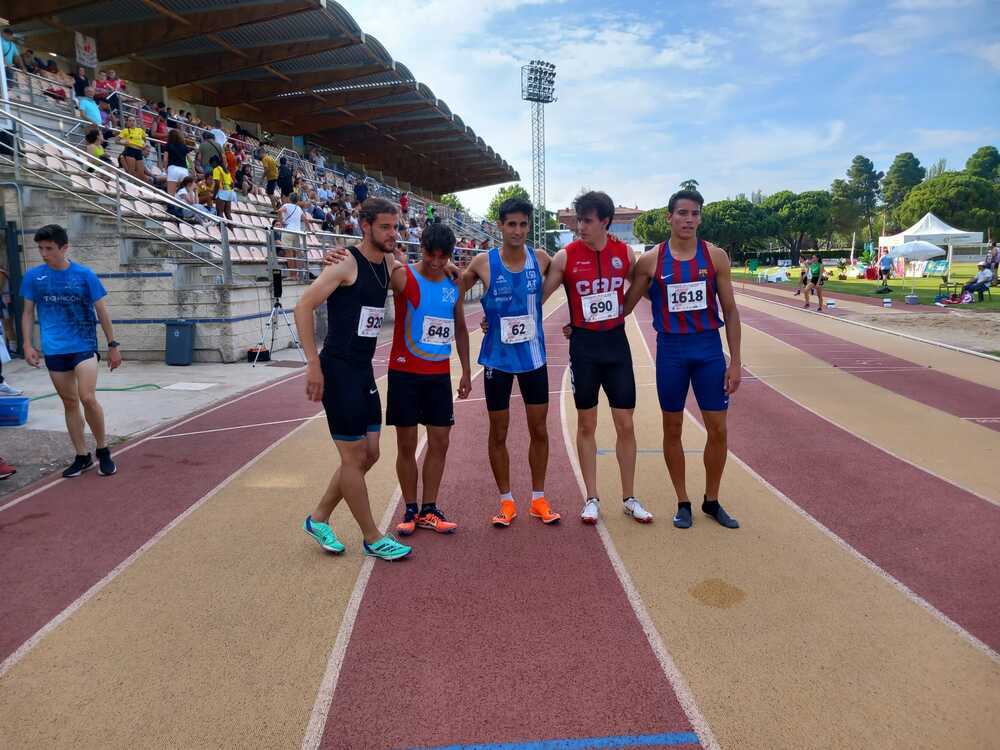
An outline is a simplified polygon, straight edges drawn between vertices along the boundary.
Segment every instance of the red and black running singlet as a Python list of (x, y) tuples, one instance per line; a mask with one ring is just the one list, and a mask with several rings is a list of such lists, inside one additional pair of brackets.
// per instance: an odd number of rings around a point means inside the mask
[(564, 273), (564, 284), (567, 293), (571, 315), (571, 322), (574, 327), (598, 331), (614, 329), (623, 325), (624, 286), (632, 261), (631, 251), (626, 244), (609, 238), (603, 250), (597, 252), (580, 239), (566, 246), (566, 267)]
[(695, 257), (686, 261), (677, 260), (671, 255), (668, 242), (663, 243), (655, 250), (658, 254), (655, 273), (649, 291), (653, 312), (653, 326), (658, 332), (668, 334), (700, 332), (719, 329), (723, 324), (718, 309), (716, 282), (716, 273), (710, 254), (703, 241), (698, 239)]

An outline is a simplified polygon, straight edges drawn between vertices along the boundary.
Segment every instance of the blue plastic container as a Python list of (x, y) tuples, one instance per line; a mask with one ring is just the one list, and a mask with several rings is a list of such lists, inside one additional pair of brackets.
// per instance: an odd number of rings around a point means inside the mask
[(0, 426), (8, 427), (24, 425), (28, 419), (30, 398), (26, 397), (0, 397)]

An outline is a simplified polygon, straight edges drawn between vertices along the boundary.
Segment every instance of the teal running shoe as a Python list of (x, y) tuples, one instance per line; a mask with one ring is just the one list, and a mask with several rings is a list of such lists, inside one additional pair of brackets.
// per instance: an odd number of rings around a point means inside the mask
[(387, 535), (370, 545), (366, 542), (363, 543), (364, 553), (367, 555), (389, 561), (400, 559), (408, 556), (413, 549), (396, 541), (391, 535)]
[(339, 541), (331, 528), (328, 524), (311, 520), (311, 515), (306, 517), (303, 526), (303, 530), (308, 534), (325, 550), (337, 554), (343, 553), (345, 549), (345, 545)]

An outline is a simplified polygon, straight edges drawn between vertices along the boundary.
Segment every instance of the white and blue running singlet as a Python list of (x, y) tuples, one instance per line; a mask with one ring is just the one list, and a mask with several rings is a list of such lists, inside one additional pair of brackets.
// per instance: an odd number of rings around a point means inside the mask
[(542, 322), (542, 297), (543, 277), (533, 250), (527, 246), (525, 266), (521, 272), (512, 272), (503, 263), (499, 248), (489, 250), (490, 284), (481, 301), (488, 324), (488, 329), (482, 344), (478, 361), (483, 366), (510, 373), (532, 372), (546, 364), (546, 360)]

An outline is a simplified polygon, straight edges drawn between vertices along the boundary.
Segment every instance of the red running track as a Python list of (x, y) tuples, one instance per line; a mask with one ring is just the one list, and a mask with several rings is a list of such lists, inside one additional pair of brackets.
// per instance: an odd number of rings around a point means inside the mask
[(743, 322), (749, 326), (769, 334), (789, 345), (877, 386), (969, 421), (975, 421), (985, 427), (1000, 431), (1000, 390), (950, 375), (810, 328), (753, 309), (741, 308), (740, 315)]
[[(375, 565), (343, 663), (321, 746), (327, 748), (435, 747), (455, 743), (490, 743), (692, 732), (691, 727), (642, 630), (594, 528), (580, 524), (581, 499), (561, 433), (559, 393), (551, 395), (548, 424), (550, 453), (546, 491), (552, 506), (564, 516), (560, 525), (546, 527), (528, 515), (527, 430), (521, 401), (513, 398), (508, 443), (519, 516), (509, 529), (495, 529), (488, 523), (499, 503), (486, 452), (488, 421), (484, 402), (456, 403), (456, 422), (440, 497), (441, 510), (461, 525), (454, 535), (442, 536), (420, 530), (412, 539), (415, 550), (410, 561)], [(557, 312), (546, 324), (546, 341), (551, 358), (564, 363), (568, 347), (560, 331), (563, 321)], [(565, 364), (549, 364), (550, 392), (560, 389)], [(483, 377), (476, 378), (471, 398), (483, 398)]]
[[(898, 459), (799, 406), (764, 383), (755, 380), (745, 381), (733, 398), (728, 420), (729, 450), (828, 529), (994, 650), (1000, 649), (1000, 515), (1000, 508)], [(637, 322), (655, 356), (656, 338), (648, 305), (637, 310)], [(741, 507), (740, 498), (729, 498), (725, 504), (745, 526), (753, 528), (752, 509)], [(697, 404), (689, 393), (688, 410), (699, 419)]]

